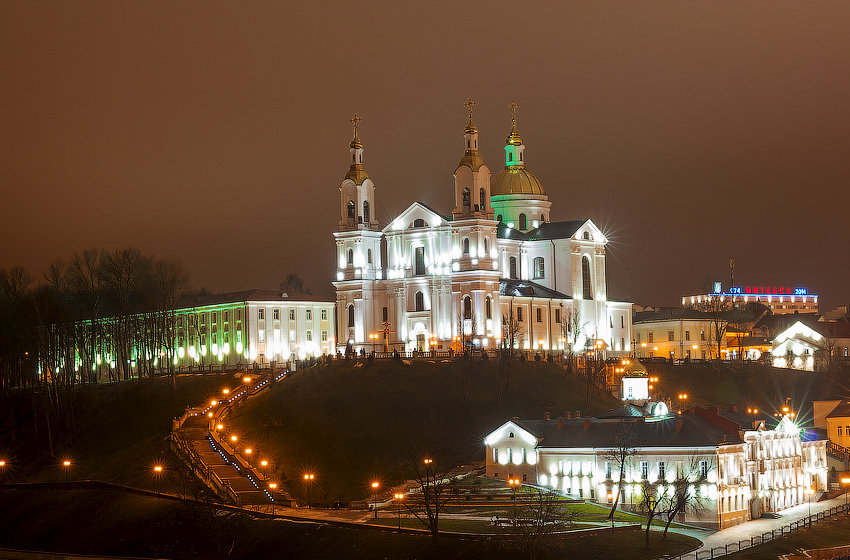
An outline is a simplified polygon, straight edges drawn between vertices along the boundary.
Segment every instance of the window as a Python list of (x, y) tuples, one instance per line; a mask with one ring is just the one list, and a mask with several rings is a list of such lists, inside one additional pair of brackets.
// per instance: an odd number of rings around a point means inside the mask
[(706, 340), (705, 336), (705, 332), (706, 331), (702, 330), (700, 332), (700, 339), (701, 341), (705, 341)]
[(349, 200), (348, 202), (347, 209), (347, 218), (353, 220), (355, 217), (355, 204), (353, 200)]
[(527, 219), (526, 215), (523, 213), (519, 215), (519, 229), (524, 232), (527, 228)]
[(560, 309), (555, 308), (555, 323), (561, 323), (561, 316)]
[(482, 256), (486, 257), (488, 254), (489, 256), (489, 249), (488, 238), (485, 237), (483, 241), (484, 251), (484, 255)]
[(291, 342), (295, 342), (296, 340), (296, 333), (294, 330), (290, 330), (289, 333), (289, 341)]
[(273, 320), (280, 320), (280, 310), (278, 309), (273, 309)]
[(588, 256), (582, 256), (582, 279), (583, 299), (592, 299), (591, 285), (590, 262)]
[(226, 324), (229, 320), (229, 312), (227, 311), (225, 311), (223, 315), (224, 315), (224, 317), (223, 319)]
[(685, 341), (690, 341), (690, 332), (691, 331), (687, 330), (685, 332)]
[(492, 303), (491, 299), (488, 295), (485, 300), (485, 317), (488, 319), (492, 319)]
[(211, 315), (211, 321), (212, 323), (216, 323), (217, 321), (217, 313), (215, 312), (214, 311)]
[(468, 238), (464, 238), (462, 242), (462, 251), (464, 255), (469, 255), (470, 253), (470, 245), (469, 240)]
[(611, 463), (609, 462), (605, 462), (605, 473), (606, 479), (611, 479), (612, 477), (612, 472)]
[(674, 341), (674, 331), (672, 330), (668, 330), (668, 341)]
[[(294, 321), (296, 318), (294, 309), (290, 309), (289, 312), (289, 319), (290, 321)], [(308, 318), (310, 318), (309, 315)]]
[(658, 465), (658, 475), (660, 480), (664, 480), (666, 475), (665, 461), (659, 461), (657, 467)]
[(414, 296), (415, 304), (415, 311), (425, 311), (424, 302), (424, 296), (421, 291), (417, 291)]
[(369, 201), (364, 201), (363, 204), (363, 220), (365, 223), (369, 223), (370, 215)]
[(545, 222), (545, 215), (543, 214), (541, 214), (539, 220), (541, 224)]
[(837, 426), (837, 434), (838, 436), (842, 436), (843, 435), (842, 430), (842, 426), (838, 425), (840, 426)]
[(258, 309), (258, 320), (264, 320), (264, 310), (265, 309), (262, 308)]
[(263, 329), (259, 329), (258, 332), (258, 341), (261, 342), (265, 342), (265, 330)]
[(534, 279), (542, 279), (545, 277), (544, 262), (544, 257), (537, 257), (533, 259), (533, 275)]
[(648, 334), (648, 343), (652, 344), (654, 341), (654, 334), (651, 330)]
[(485, 211), (486, 209), (485, 199), (486, 199), (485, 189), (481, 188), (479, 193), (480, 207), (481, 211)]
[(613, 316), (609, 316), (609, 328), (613, 328)]
[(322, 309), (324, 310), (321, 310), (321, 314), (320, 316), (322, 321), (326, 321), (328, 317), (328, 314), (326, 309)]
[(349, 266), (353, 266), (354, 262), (353, 255), (353, 251), (352, 249), (348, 249), (347, 254), (347, 265)]
[(636, 344), (640, 344), (641, 342), (641, 333), (639, 332), (637, 332), (635, 336), (636, 337), (635, 340)]
[(421, 219), (415, 219), (413, 223), (413, 227), (417, 228), (424, 227), (425, 223), (424, 219), (419, 218)]
[(242, 309), (237, 309), (236, 313), (236, 317), (237, 321), (241, 321), (242, 317)]
[(414, 258), (415, 262), (414, 263), (415, 268), (414, 273), (416, 276), (420, 276), (425, 275), (424, 247), (416, 247), (415, 249)]
[(468, 210), (471, 206), (471, 194), (469, 188), (464, 188), (462, 192), (462, 208)]
[(323, 342), (327, 342), (328, 338), (328, 331), (326, 330), (322, 330), (321, 333), (321, 341)]
[(519, 307), (517, 309), (517, 321), (522, 322), (523, 320), (523, 316), (522, 309), (523, 308)]
[(465, 296), (463, 300), (463, 319), (472, 319), (472, 314), (471, 299), (469, 296)]
[(590, 232), (586, 231), (584, 233), (583, 231), (582, 239), (585, 240), (591, 240)]
[(541, 308), (537, 308), (536, 311), (536, 318), (537, 322), (542, 322), (542, 310)]
[(497, 216), (497, 222), (501, 222), (503, 221), (503, 217), (501, 214)]
[(625, 319), (624, 315), (621, 315), (621, 328), (625, 328)]
[(516, 257), (511, 256), (509, 260), (509, 273), (511, 279), (517, 279), (517, 261)]
[(350, 304), (349, 303), (348, 310), (348, 324), (349, 328), (353, 328), (355, 325), (355, 314), (354, 305)]
[(510, 151), (508, 154), (508, 162), (512, 162), (513, 160), (513, 155)]
[(704, 479), (705, 478), (707, 477), (708, 471), (708, 462), (703, 460), (699, 462), (699, 469), (700, 477)]
[(498, 459), (498, 455), (497, 448), (493, 447), (495, 448), (492, 448), (492, 460), (495, 464), (496, 463)]
[(387, 322), (388, 320), (388, 306), (387, 308), (386, 306), (382, 308), (382, 320), (383, 322)]
[[(306, 309), (306, 320), (310, 321), (311, 319), (312, 321), (312, 310), (308, 309), (307, 311)], [(290, 318), (292, 319), (292, 315)]]
[(306, 340), (307, 342), (311, 342), (312, 340), (312, 330), (307, 330), (306, 333)]
[(373, 250), (369, 249), (367, 251), (367, 262), (368, 264), (372, 264), (373, 262), (372, 251)]
[(640, 462), (641, 474), (641, 479), (643, 480), (647, 480), (648, 478), (648, 462), (646, 461), (642, 461)]

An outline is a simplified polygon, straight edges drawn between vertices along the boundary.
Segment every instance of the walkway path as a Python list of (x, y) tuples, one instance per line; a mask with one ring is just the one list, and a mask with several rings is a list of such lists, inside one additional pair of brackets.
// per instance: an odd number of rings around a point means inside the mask
[[(671, 528), (671, 531), (696, 537), (703, 541), (703, 546), (696, 551), (698, 557), (707, 558), (706, 552), (710, 552), (711, 548), (730, 546), (730, 552), (734, 551), (730, 545), (744, 540), (749, 541), (753, 537), (757, 537), (787, 525), (792, 522), (806, 518), (809, 514), (809, 504), (795, 506), (782, 511), (778, 519), (762, 518), (744, 523), (706, 535), (704, 531), (693, 529)], [(822, 501), (811, 504), (811, 515), (815, 514), (846, 503), (843, 495), (836, 498)], [(737, 552), (737, 546), (733, 549)]]

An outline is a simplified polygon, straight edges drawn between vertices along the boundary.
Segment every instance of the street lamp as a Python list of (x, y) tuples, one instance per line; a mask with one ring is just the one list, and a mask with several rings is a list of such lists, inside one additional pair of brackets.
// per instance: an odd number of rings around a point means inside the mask
[(155, 465), (153, 468), (153, 474), (155, 479), (156, 489), (156, 494), (161, 494), (160, 485), (160, 481), (161, 475), (163, 471), (163, 467), (160, 465)]
[(311, 509), (311, 489), (312, 483), (314, 479), (314, 474), (310, 473), (307, 473), (303, 475), (308, 492), (308, 509)]
[(64, 473), (65, 481), (68, 482), (69, 471), (71, 466), (71, 461), (69, 460), (64, 460), (62, 464), (62, 465), (64, 469)]
[(401, 501), (404, 499), (405, 495), (404, 493), (395, 493), (394, 496), (395, 501), (396, 499), (398, 518), (398, 528), (400, 531), (400, 513)]
[(373, 495), (373, 504), (374, 518), (377, 519), (377, 491), (379, 487), (379, 482), (374, 480), (371, 484)]
[[(607, 496), (608, 498), (609, 504), (610, 502), (613, 506), (613, 493), (609, 492)], [(614, 515), (612, 512), (611, 518), (611, 522), (612, 534), (614, 533)]]
[[(850, 485), (850, 477), (841, 477), (840, 481), (842, 485), (846, 486)], [(848, 491), (845, 487), (845, 506), (847, 506), (848, 502)]]
[(508, 483), (512, 489), (513, 499), (513, 515), (515, 521), (516, 519), (516, 492), (517, 488), (520, 484), (519, 479), (512, 479), (514, 478), (508, 480)]
[(271, 491), (272, 505), (272, 512), (273, 516), (275, 515), (276, 511), (276, 501), (274, 495), (274, 493), (277, 487), (277, 483), (272, 482), (268, 484)]

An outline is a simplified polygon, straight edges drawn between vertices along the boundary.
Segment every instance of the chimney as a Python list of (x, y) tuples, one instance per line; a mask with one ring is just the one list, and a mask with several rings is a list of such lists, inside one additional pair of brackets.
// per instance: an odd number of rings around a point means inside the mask
[(728, 408), (729, 410), (733, 412), (737, 412), (738, 410), (738, 408), (736, 404), (730, 404)]
[(707, 410), (710, 414), (719, 415), (719, 406), (715, 404), (716, 405), (708, 405)]
[(558, 430), (561, 430), (564, 424), (564, 419), (562, 418), (558, 418), (558, 426), (557, 424)]
[(587, 417), (588, 418), (584, 418), (584, 429), (585, 431), (588, 430), (591, 424), (591, 418)]
[(572, 415), (572, 413), (568, 411), (564, 413), (564, 419), (571, 419)]
[(551, 420), (551, 413), (547, 411), (548, 412), (544, 412), (544, 420), (548, 421)]
[(675, 424), (675, 428), (676, 434), (680, 432), (684, 425), (684, 419), (680, 417), (677, 417), (676, 420)]
[(574, 418), (578, 419), (581, 418), (581, 412), (579, 411), (575, 411), (574, 414)]

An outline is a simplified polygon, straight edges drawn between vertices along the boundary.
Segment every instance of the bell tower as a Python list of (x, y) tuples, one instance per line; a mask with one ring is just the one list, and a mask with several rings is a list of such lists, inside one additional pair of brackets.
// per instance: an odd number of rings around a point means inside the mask
[(468, 123), (464, 130), (464, 142), (465, 152), (454, 173), (455, 187), (455, 199), (456, 205), (453, 211), (453, 218), (476, 217), (485, 218), (492, 217), (493, 212), (490, 202), (490, 172), (479, 152), (479, 136), (478, 131), (472, 120), (472, 113), (476, 102), (469, 97), (465, 103), (469, 117)]
[(378, 223), (375, 217), (374, 194), (375, 186), (365, 169), (363, 162), (364, 154), (364, 147), (358, 135), (358, 124), (362, 119), (356, 114), (350, 119), (353, 124), (354, 134), (350, 146), (349, 169), (340, 187), (340, 211), (339, 230), (370, 230), (377, 229)]

